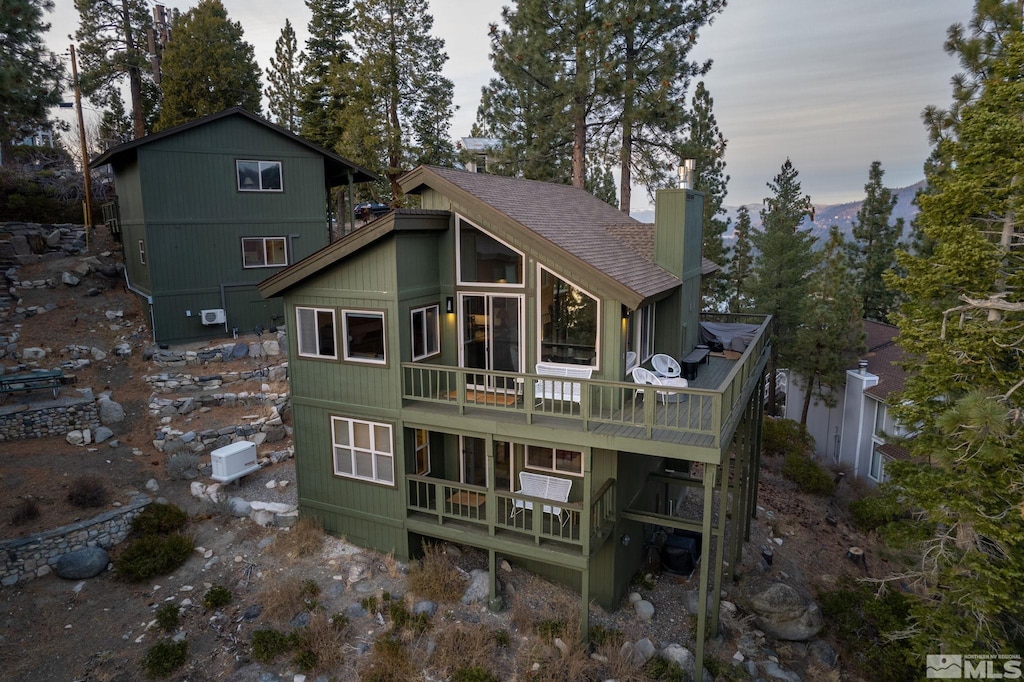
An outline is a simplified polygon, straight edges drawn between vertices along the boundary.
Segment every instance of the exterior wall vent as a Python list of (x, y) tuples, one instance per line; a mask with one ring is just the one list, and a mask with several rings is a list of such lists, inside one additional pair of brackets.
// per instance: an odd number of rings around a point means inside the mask
[(216, 325), (225, 323), (226, 319), (225, 309), (206, 309), (201, 311), (201, 320), (203, 325)]

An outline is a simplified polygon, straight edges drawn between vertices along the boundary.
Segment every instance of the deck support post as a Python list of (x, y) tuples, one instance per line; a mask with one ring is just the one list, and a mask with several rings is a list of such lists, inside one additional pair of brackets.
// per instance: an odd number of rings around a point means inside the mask
[(700, 563), (698, 591), (698, 605), (695, 660), (695, 676), (701, 680), (704, 658), (705, 639), (707, 632), (707, 623), (709, 575), (709, 548), (712, 531), (713, 498), (715, 486), (715, 475), (718, 468), (706, 463), (703, 474), (703, 490), (702, 543), (705, 547)]
[[(719, 487), (718, 519), (716, 524), (717, 532), (715, 539), (715, 553), (714, 578), (711, 596), (711, 614), (710, 631), (717, 636), (718, 632), (723, 566), (726, 560), (725, 549), (725, 536), (728, 525), (727, 512), (727, 505), (730, 488), (734, 487), (736, 483), (730, 484), (730, 462), (733, 461), (726, 453), (723, 463), (719, 468), (721, 480)], [(740, 477), (738, 466), (734, 470), (733, 481), (738, 482)]]
[(498, 594), (497, 585), (498, 581), (496, 568), (497, 570), (496, 551), (493, 549), (488, 550), (489, 574), (489, 609), (493, 612), (497, 612), (501, 610), (500, 598)]
[(580, 623), (580, 634), (581, 640), (584, 644), (589, 642), (589, 615), (590, 593), (590, 562), (588, 558), (586, 567), (581, 570), (580, 584), (581, 600)]

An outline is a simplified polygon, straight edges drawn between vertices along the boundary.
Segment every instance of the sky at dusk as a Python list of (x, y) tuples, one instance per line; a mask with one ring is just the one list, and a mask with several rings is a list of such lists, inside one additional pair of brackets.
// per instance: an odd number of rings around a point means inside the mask
[[(726, 204), (758, 203), (770, 193), (767, 186), (788, 156), (797, 168), (803, 189), (817, 205), (860, 200), (872, 160), (881, 161), (886, 185), (899, 188), (921, 180), (930, 145), (919, 115), (928, 104), (947, 106), (950, 100), (950, 79), (958, 69), (957, 61), (942, 50), (949, 24), (970, 21), (973, 3), (963, 0), (859, 0), (852, 2), (814, 0), (732, 1), (700, 35), (694, 56), (715, 61), (705, 81), (713, 99), (718, 126), (728, 140), (726, 172), (731, 176)], [(444, 38), (449, 59), (444, 72), (455, 84), (456, 113), (450, 130), (453, 138), (465, 137), (474, 121), (482, 87), (493, 75), (489, 59), (488, 24), (500, 21), (501, 0), (430, 0), (435, 35)], [(303, 46), (310, 13), (302, 0), (222, 0), (231, 20), (240, 22), (262, 68), (267, 68), (285, 18), (290, 19)], [(65, 52), (79, 20), (72, 0), (57, 0), (47, 40), (56, 52)], [(633, 209), (647, 209), (646, 193), (634, 190)], [(163, 4), (185, 10), (195, 3), (176, 0)]]

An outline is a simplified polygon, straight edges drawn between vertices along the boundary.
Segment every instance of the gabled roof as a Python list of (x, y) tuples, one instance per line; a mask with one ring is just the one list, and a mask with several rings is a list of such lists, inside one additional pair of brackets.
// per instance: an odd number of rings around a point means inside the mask
[(888, 324), (867, 320), (863, 320), (863, 328), (865, 333), (867, 350), (860, 358), (868, 362), (867, 370), (880, 378), (877, 384), (865, 390), (867, 394), (884, 402), (890, 394), (902, 391), (907, 374), (901, 364), (907, 357), (902, 348), (895, 343), (899, 328)]
[(644, 300), (679, 286), (682, 281), (640, 253), (616, 232), (624, 226), (644, 226), (581, 188), (526, 179), (477, 173), (430, 166), (419, 166), (399, 180), (404, 191), (413, 192), (426, 185), (480, 211), (510, 220), (547, 241), (588, 269), (598, 278), (606, 280), (620, 293), (620, 297), (627, 306), (635, 308)]
[[(655, 233), (653, 224), (634, 221), (633, 222), (607, 226), (606, 229), (647, 260), (654, 262), (654, 241)], [(701, 275), (705, 276), (721, 270), (721, 266), (706, 258), (702, 257), (701, 262)]]
[(205, 116), (113, 147), (91, 161), (90, 167), (95, 168), (135, 154), (136, 150), (140, 147), (222, 119), (234, 116), (242, 117), (289, 138), (324, 157), (325, 177), (331, 186), (347, 182), (347, 172), (352, 172), (354, 182), (360, 183), (381, 180), (376, 174), (292, 132), (248, 111), (241, 107), (232, 107), (223, 111)]

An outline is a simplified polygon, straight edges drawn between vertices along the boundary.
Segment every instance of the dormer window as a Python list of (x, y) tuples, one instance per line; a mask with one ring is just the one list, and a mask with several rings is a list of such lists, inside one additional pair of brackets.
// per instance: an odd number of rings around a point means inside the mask
[(523, 285), (524, 257), (523, 253), (472, 224), (460, 216), (457, 220), (457, 252), (458, 278), (460, 284), (485, 284), (499, 286), (519, 286)]
[(544, 361), (597, 366), (599, 306), (597, 298), (540, 265), (538, 280), (538, 305), (540, 317), (540, 358)]
[(282, 177), (282, 165), (279, 161), (236, 160), (237, 190), (244, 192), (279, 192), (283, 190)]

